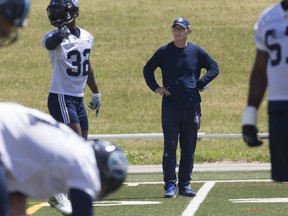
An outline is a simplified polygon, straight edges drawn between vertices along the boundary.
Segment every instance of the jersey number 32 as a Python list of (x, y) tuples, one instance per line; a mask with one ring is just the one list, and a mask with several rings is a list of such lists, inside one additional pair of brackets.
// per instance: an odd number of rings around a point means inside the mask
[[(81, 71), (83, 71), (82, 74), (82, 76), (87, 76), (90, 64), (89, 63), (89, 56), (91, 49), (85, 49), (82, 54), (77, 50), (73, 50), (67, 53), (67, 59), (76, 59), (71, 62), (71, 64), (76, 67), (78, 68), (76, 69), (78, 70), (74, 71), (70, 68), (66, 68), (68, 69), (66, 71), (68, 75), (73, 76), (77, 76), (81, 75)], [(82, 58), (87, 60), (84, 60), (82, 63)]]

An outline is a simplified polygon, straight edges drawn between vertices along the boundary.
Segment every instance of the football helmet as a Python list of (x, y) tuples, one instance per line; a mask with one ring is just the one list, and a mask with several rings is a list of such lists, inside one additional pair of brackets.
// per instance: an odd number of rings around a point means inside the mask
[(30, 0), (0, 0), (0, 46), (2, 46), (10, 44), (16, 41), (18, 37), (17, 28), (25, 26), (26, 22), (26, 18), (28, 14), (30, 7)]
[(121, 187), (127, 175), (127, 170), (128, 164), (127, 159), (125, 155), (121, 149), (116, 145), (110, 142), (106, 141), (96, 141), (92, 143), (95, 154), (100, 175), (101, 183), (101, 192), (98, 197), (100, 199), (117, 190)]
[(54, 26), (58, 28), (60, 28), (65, 24), (72, 22), (79, 14), (79, 4), (78, 0), (51, 0), (47, 8), (47, 13), (50, 23)]

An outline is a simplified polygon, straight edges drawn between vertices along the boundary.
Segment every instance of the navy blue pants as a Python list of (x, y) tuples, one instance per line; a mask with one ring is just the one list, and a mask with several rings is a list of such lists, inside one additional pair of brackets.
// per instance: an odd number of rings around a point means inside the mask
[(201, 108), (199, 104), (198, 106), (191, 108), (179, 109), (162, 107), (162, 126), (164, 138), (164, 149), (162, 162), (164, 182), (166, 184), (173, 181), (176, 185), (177, 180), (176, 173), (176, 155), (178, 140), (180, 144), (180, 160), (178, 176), (178, 185), (179, 189), (189, 186), (192, 178), (192, 172), (194, 164), (194, 153), (196, 148), (197, 136), (198, 131), (200, 127)]
[(273, 112), (269, 113), (269, 137), (270, 147), (272, 178), (273, 180), (281, 182), (288, 182), (288, 112), (282, 111), (283, 112), (279, 111), (277, 112)]
[(4, 169), (1, 162), (0, 163), (0, 215), (7, 216), (8, 216), (8, 194), (6, 186), (6, 182), (5, 178), (6, 178), (4, 174)]

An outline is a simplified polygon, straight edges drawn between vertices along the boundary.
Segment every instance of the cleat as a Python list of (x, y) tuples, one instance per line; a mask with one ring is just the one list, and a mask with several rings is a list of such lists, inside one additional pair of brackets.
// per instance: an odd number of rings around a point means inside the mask
[(60, 212), (65, 215), (71, 215), (72, 213), (72, 208), (71, 203), (66, 194), (62, 193), (55, 195), (50, 198), (48, 202), (49, 203), (51, 207), (55, 208)]
[(164, 186), (165, 191), (164, 198), (173, 198), (177, 195), (175, 195), (176, 185), (173, 183), (168, 183), (168, 184)]
[(190, 187), (185, 188), (179, 189), (179, 195), (189, 197), (195, 197), (196, 196), (196, 192), (195, 194)]

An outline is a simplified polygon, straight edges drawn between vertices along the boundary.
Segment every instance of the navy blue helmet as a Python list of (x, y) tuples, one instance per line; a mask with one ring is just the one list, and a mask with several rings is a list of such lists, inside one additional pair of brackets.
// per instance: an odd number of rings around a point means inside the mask
[(16, 41), (18, 37), (17, 28), (25, 26), (26, 20), (30, 7), (30, 0), (0, 0), (0, 46), (10, 44)]
[(54, 26), (59, 28), (68, 23), (72, 22), (79, 14), (79, 4), (78, 0), (51, 0), (47, 8), (47, 13), (50, 23)]
[(101, 192), (98, 197), (100, 199), (117, 190), (121, 187), (127, 175), (127, 170), (128, 164), (126, 156), (123, 152), (117, 145), (107, 141), (96, 141), (92, 144), (93, 146), (101, 180)]

